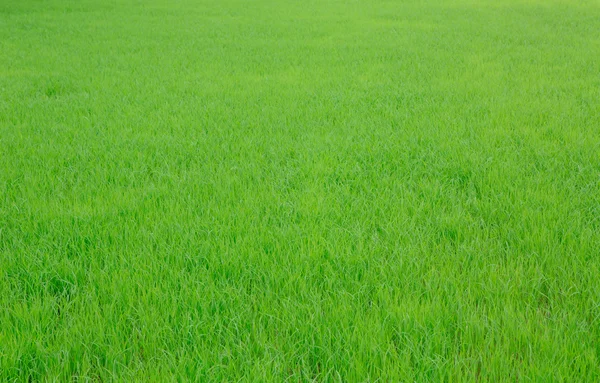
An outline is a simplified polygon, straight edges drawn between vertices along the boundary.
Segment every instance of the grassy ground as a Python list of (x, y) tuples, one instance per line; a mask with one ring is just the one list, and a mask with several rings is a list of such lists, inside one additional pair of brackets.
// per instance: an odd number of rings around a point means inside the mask
[(470, 0), (391, 1), (373, 0), (244, 1), (228, 0), (2, 0), (0, 8), (0, 381), (44, 380), (161, 381), (188, 379), (203, 381), (596, 381), (600, 379), (600, 7), (599, 1)]

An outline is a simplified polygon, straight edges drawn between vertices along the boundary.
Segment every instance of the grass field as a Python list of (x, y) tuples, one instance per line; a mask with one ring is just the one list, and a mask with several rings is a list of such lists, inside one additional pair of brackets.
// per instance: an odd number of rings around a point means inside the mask
[(0, 381), (231, 381), (420, 382), (433, 381), (591, 382), (600, 380), (600, 1), (575, 0), (317, 0), (1, 0), (0, 5)]

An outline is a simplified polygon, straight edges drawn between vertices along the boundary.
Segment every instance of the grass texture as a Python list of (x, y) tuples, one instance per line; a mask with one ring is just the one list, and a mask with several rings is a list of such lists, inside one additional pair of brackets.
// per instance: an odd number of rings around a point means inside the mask
[(0, 2), (0, 381), (141, 381), (498, 382), (599, 381), (600, 375), (600, 3), (596, 0), (303, 0), (4, 0)]

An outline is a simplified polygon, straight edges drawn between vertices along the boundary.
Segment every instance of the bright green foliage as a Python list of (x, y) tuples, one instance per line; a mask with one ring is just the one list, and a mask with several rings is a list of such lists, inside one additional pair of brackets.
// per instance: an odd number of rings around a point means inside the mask
[(600, 372), (600, 1), (580, 0), (0, 0), (0, 381), (172, 381), (474, 381), (599, 381)]

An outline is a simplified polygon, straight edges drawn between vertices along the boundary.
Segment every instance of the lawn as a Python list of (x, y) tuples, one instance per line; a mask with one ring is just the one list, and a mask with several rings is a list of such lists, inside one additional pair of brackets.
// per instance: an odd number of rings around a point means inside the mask
[(485, 382), (600, 381), (600, 0), (0, 0), (0, 381), (162, 381)]

